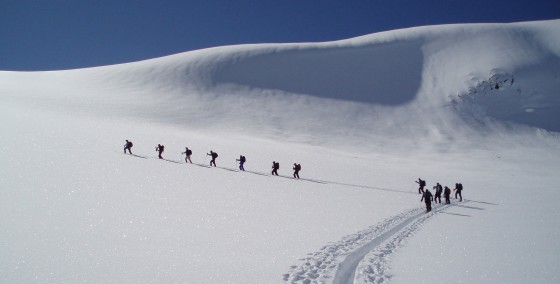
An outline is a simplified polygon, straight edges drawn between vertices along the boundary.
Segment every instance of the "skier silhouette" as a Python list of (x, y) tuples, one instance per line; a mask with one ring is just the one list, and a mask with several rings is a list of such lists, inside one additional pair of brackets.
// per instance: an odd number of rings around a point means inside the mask
[(426, 185), (426, 181), (419, 178), (418, 181), (414, 181), (419, 184), (419, 188), (418, 190), (419, 194), (425, 193), (424, 192), (424, 188)]
[(435, 193), (434, 202), (437, 203), (439, 198), (439, 203), (441, 203), (441, 195), (443, 191), (443, 189), (442, 187), (438, 182), (435, 187), (434, 185)]
[(455, 196), (455, 198), (456, 200), (458, 195), (460, 198), (460, 202), (462, 202), (462, 193), (461, 193), (463, 189), (463, 187), (461, 183), (456, 183), (456, 187), (455, 187), (454, 191), (456, 191)]
[(126, 154), (127, 149), (129, 152), (129, 154), (133, 154), (131, 153), (131, 149), (133, 145), (133, 143), (131, 141), (127, 140), (126, 141), (126, 142), (124, 146), (124, 153)]
[(293, 178), (299, 178), (297, 179), (301, 178), (299, 176), (299, 172), (301, 169), (301, 165), (296, 163), (294, 163), (294, 167), (293, 168), (294, 172), (293, 176), (295, 177)]
[(164, 151), (164, 146), (159, 144), (158, 145), (156, 148), (157, 153), (158, 151), (158, 155), (159, 159), (163, 159), (162, 154)]
[(246, 160), (245, 156), (242, 155), (241, 154), (239, 159), (236, 159), (236, 161), (239, 161), (239, 168), (241, 171), (245, 171), (244, 168), (244, 164), (246, 161)]
[(431, 203), (433, 200), (433, 196), (429, 190), (430, 189), (426, 189), (422, 195), (422, 197), (421, 201), (424, 201), (426, 205), (426, 209), (428, 213), (429, 212), (432, 210)]
[(218, 156), (218, 155), (215, 151), (214, 153), (211, 149), (210, 153), (207, 153), (207, 155), (211, 156), (210, 166), (212, 166), (212, 164), (215, 168), (216, 166), (216, 165), (215, 161)]
[(277, 172), (279, 168), (279, 163), (274, 161), (273, 162), (272, 169), (272, 173), (270, 174), (275, 175), (279, 176), (278, 175), (278, 172)]
[(450, 204), (450, 197), (451, 191), (449, 187), (445, 186), (444, 191), (445, 202), (446, 204)]
[(185, 157), (185, 161), (187, 164), (187, 161), (191, 163), (192, 164), (191, 158), (192, 152), (188, 147), (184, 148), (186, 149), (185, 152), (183, 152), (181, 153), (186, 155)]

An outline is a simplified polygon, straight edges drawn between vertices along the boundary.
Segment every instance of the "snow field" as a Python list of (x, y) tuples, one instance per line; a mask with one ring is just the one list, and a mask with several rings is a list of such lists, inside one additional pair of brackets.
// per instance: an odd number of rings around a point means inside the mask
[[(75, 117), (70, 120), (63, 115), (38, 111), (23, 113), (4, 108), (2, 116), (18, 127), (4, 127), (3, 155), (9, 158), (11, 168), (4, 168), (2, 210), (6, 230), (2, 237), (8, 246), (2, 246), (2, 273), (9, 282), (50, 281), (74, 282), (86, 279), (103, 282), (138, 281), (179, 281), (187, 279), (199, 282), (267, 282), (282, 275), (295, 260), (308, 252), (309, 247), (316, 247), (340, 236), (367, 226), (375, 218), (371, 212), (377, 196), (399, 196), (393, 192), (292, 180), (160, 161), (153, 148), (159, 142), (167, 146), (164, 157), (179, 161), (182, 144), (187, 144), (194, 150), (193, 159), (198, 162), (205, 161), (199, 150), (207, 148), (213, 137), (162, 127)], [(217, 164), (233, 168), (236, 157), (232, 148), (252, 147), (243, 151), (248, 159), (245, 169), (252, 170), (260, 163), (263, 168), (258, 172), (267, 172), (271, 158), (260, 152), (277, 153), (291, 145), (281, 147), (276, 143), (245, 140), (241, 144), (233, 137), (228, 143), (218, 142), (211, 148), (220, 153)], [(289, 157), (299, 156), (304, 167), (302, 177), (312, 174), (315, 163), (306, 149), (292, 146)], [(122, 129), (126, 129), (129, 139), (134, 142), (133, 153), (147, 156), (147, 159), (121, 154), (123, 140)], [(287, 158), (280, 155), (281, 173), (289, 175)], [(395, 212), (408, 201), (403, 200), (383, 209)], [(246, 269), (257, 264), (259, 269)]]
[[(51, 282), (152, 283), (186, 282), (193, 283), (392, 283), (556, 283), (560, 231), (558, 225), (560, 150), (557, 115), (560, 68), (558, 62), (560, 34), (558, 20), (533, 23), (460, 25), (406, 29), (328, 43), (272, 44), (213, 48), (134, 63), (78, 70), (43, 72), (0, 72), (0, 225), (0, 276), (8, 283)], [(440, 207), (434, 213), (424, 214), (415, 182), (421, 176), (430, 188), (437, 182), (452, 187), (457, 181), (464, 184), (464, 203)], [(193, 163), (207, 164), (210, 149), (219, 153), (218, 169), (184, 164), (181, 153), (186, 145), (193, 150)], [(280, 174), (290, 178), (292, 163), (302, 163), (301, 180), (268, 176), (273, 159), (280, 162)], [(235, 171), (240, 154), (247, 156), (246, 173)], [(133, 156), (121, 153), (126, 138), (134, 142)], [(165, 160), (157, 160), (156, 144), (166, 145)]]

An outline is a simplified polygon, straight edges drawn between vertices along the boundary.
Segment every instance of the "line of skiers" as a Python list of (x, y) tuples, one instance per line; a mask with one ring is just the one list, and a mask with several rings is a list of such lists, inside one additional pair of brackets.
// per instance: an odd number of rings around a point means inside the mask
[[(192, 163), (191, 157), (192, 155), (192, 150), (185, 146), (185, 152), (182, 152), (181, 155), (185, 154), (185, 163)], [(216, 158), (218, 158), (218, 153), (211, 150), (207, 155), (211, 157), (210, 166), (216, 167)], [(245, 171), (244, 166), (245, 161), (246, 163), (246, 158), (244, 155), (240, 155), (239, 159), (236, 159), (237, 162), (239, 162), (239, 170)], [(301, 170), (301, 164), (295, 163), (293, 168), (294, 172), (293, 174), (294, 178), (300, 178), (299, 173)], [(278, 176), (278, 170), (280, 166), (279, 162), (273, 161), (272, 170), (271, 174)], [(159, 144), (155, 149), (158, 154), (158, 159), (163, 159), (162, 155), (164, 151), (164, 145)], [(129, 154), (132, 154), (131, 149), (133, 147), (133, 143), (127, 139), (124, 148), (125, 155), (128, 149)]]
[[(426, 181), (419, 178), (418, 181), (414, 181), (419, 184), (418, 192), (422, 195), (421, 201), (425, 201), (427, 212), (431, 212), (431, 202), (440, 203), (441, 205), (441, 196), (443, 192), (446, 204), (450, 204), (450, 200), (451, 190), (448, 186), (442, 187), (442, 185), (438, 182), (433, 188), (435, 192), (435, 196), (427, 189), (423, 189), (426, 185)], [(460, 198), (460, 202), (462, 202), (462, 193), (463, 187), (462, 183), (456, 183), (454, 188), (455, 194), (455, 199)]]

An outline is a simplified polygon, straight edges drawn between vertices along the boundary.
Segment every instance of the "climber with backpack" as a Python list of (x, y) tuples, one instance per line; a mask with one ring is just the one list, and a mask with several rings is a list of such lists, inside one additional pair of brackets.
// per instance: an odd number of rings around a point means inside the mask
[(244, 164), (246, 161), (246, 160), (245, 156), (241, 155), (240, 154), (240, 158), (235, 160), (239, 162), (239, 168), (241, 171), (245, 171), (244, 168)]
[(293, 168), (294, 172), (293, 176), (295, 177), (293, 178), (299, 178), (297, 179), (301, 178), (299, 176), (299, 172), (301, 169), (301, 165), (296, 163), (294, 163), (294, 167)]
[(133, 154), (131, 152), (131, 148), (133, 147), (133, 143), (131, 141), (127, 140), (126, 141), (126, 142), (124, 146), (124, 153), (126, 154), (127, 149), (129, 152), (129, 154)]
[(211, 149), (210, 153), (207, 153), (207, 155), (211, 156), (210, 166), (212, 166), (212, 164), (215, 168), (216, 166), (216, 165), (215, 161), (218, 156), (218, 155), (215, 151), (214, 153)]
[(160, 144), (159, 143), (157, 147), (156, 148), (157, 153), (158, 151), (158, 155), (159, 159), (163, 159), (162, 154), (164, 151), (164, 146)]
[(454, 191), (456, 191), (455, 196), (455, 198), (456, 200), (458, 195), (460, 198), (460, 202), (462, 202), (462, 193), (461, 193), (463, 189), (463, 185), (460, 183), (456, 183), (456, 187), (455, 187)]
[(419, 184), (419, 188), (418, 190), (419, 194), (423, 194), (424, 192), (424, 188), (426, 185), (426, 181), (419, 178), (418, 181), (414, 181)]
[(278, 172), (277, 172), (279, 168), (279, 163), (275, 161), (273, 161), (272, 169), (272, 173), (270, 174), (278, 176)]
[(421, 200), (425, 202), (427, 212), (429, 212), (432, 210), (431, 203), (433, 200), (433, 196), (429, 190), (430, 189), (426, 189), (423, 194)]
[(191, 158), (192, 152), (188, 147), (184, 148), (186, 149), (184, 153), (183, 151), (181, 154), (185, 154), (186, 155), (185, 157), (185, 161), (187, 164), (187, 161), (191, 163), (192, 164)]
[(446, 204), (450, 204), (450, 197), (451, 191), (449, 187), (447, 186), (445, 186), (444, 191), (445, 202)]
[(443, 191), (443, 189), (439, 182), (435, 185), (437, 186), (434, 186), (435, 192), (434, 202), (437, 203), (439, 198), (439, 203), (441, 203), (441, 195)]

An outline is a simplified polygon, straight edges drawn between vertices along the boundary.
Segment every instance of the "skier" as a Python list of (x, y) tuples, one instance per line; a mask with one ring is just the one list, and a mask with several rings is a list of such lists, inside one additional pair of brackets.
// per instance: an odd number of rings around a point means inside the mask
[(131, 153), (131, 149), (133, 145), (133, 143), (131, 141), (127, 140), (126, 141), (126, 142), (124, 146), (124, 153), (126, 154), (127, 149), (129, 152), (129, 154), (133, 154)]
[(427, 212), (430, 212), (432, 208), (431, 207), (431, 203), (433, 200), (433, 196), (429, 190), (430, 189), (426, 189), (422, 196), (421, 202), (422, 201), (424, 201), (426, 205), (426, 208)]
[(212, 159), (211, 158), (210, 165), (211, 166), (213, 165), (215, 168), (216, 166), (215, 160), (218, 156), (218, 155), (215, 151), (214, 153), (211, 149), (210, 153), (207, 153), (207, 155), (210, 155)]
[(192, 164), (191, 158), (190, 158), (192, 154), (192, 151), (187, 147), (186, 146), (186, 151), (181, 153), (181, 154), (185, 154), (186, 155), (185, 160), (186, 164), (187, 162), (187, 161), (191, 163)]
[(159, 159), (163, 159), (162, 154), (164, 151), (164, 146), (159, 144), (158, 145), (156, 148), (157, 153), (158, 151), (158, 155)]
[(270, 174), (275, 175), (279, 176), (278, 175), (278, 172), (277, 172), (279, 168), (279, 163), (275, 161), (273, 161), (272, 169), (272, 173)]
[(449, 187), (445, 186), (444, 192), (445, 202), (446, 204), (450, 204), (450, 197), (451, 191)]
[(426, 181), (419, 178), (419, 179), (415, 182), (419, 184), (419, 188), (418, 190), (419, 194), (425, 193), (424, 192), (424, 188), (426, 185)]
[(462, 196), (461, 192), (463, 189), (463, 187), (461, 183), (456, 183), (456, 187), (455, 187), (454, 191), (456, 191), (455, 195), (455, 199), (457, 199), (457, 194), (460, 198), (460, 202), (462, 202)]
[(294, 167), (293, 168), (294, 172), (293, 176), (295, 177), (293, 178), (299, 178), (297, 179), (301, 178), (299, 176), (299, 172), (301, 169), (301, 165), (296, 163), (294, 163)]
[(443, 190), (442, 186), (438, 183), (437, 182), (436, 186), (432, 187), (435, 189), (435, 195), (434, 202), (437, 203), (439, 198), (439, 202), (441, 205), (441, 195)]
[(244, 168), (244, 164), (246, 160), (245, 156), (241, 155), (240, 154), (240, 158), (235, 160), (239, 162), (239, 168), (241, 171), (245, 171)]

